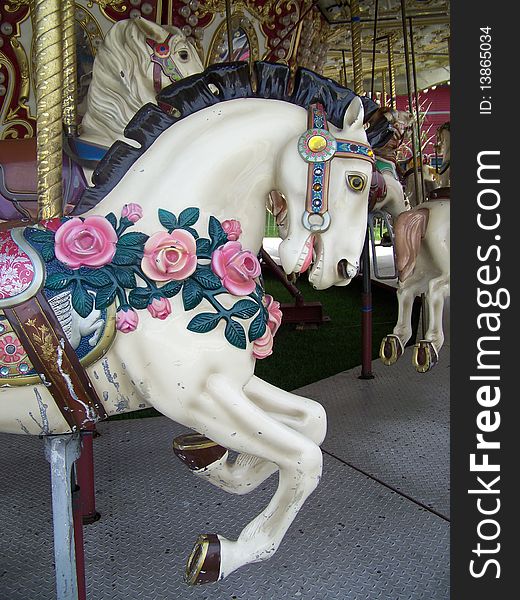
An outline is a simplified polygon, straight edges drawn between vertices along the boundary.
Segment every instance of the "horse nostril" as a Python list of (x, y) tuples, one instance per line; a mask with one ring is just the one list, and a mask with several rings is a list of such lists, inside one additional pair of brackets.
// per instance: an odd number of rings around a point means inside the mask
[(356, 275), (357, 269), (352, 265), (345, 259), (343, 259), (338, 262), (337, 270), (340, 277), (344, 279), (350, 279)]

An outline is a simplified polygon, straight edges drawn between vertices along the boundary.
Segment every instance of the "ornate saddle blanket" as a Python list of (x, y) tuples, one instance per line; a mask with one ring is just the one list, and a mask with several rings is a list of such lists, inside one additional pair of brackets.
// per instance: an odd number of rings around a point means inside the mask
[(70, 344), (82, 366), (86, 367), (98, 360), (107, 350), (115, 335), (115, 312), (112, 307), (102, 310), (93, 310), (87, 318), (82, 318), (72, 307), (72, 288), (54, 292), (48, 289), (42, 290), (45, 277), (52, 274), (52, 264), (47, 267), (47, 273), (41, 256), (27, 240), (26, 235), (38, 236), (39, 230), (19, 227), (5, 231), (0, 231), (0, 385), (24, 385), (40, 383), (39, 372), (7, 317), (6, 313), (37, 295), (42, 294), (56, 316)]
[[(37, 181), (36, 138), (30, 138), (21, 140), (0, 140), (0, 219), (7, 221), (23, 219), (35, 221), (37, 213)], [(75, 206), (79, 200), (83, 192), (88, 186), (81, 167), (68, 156), (63, 155), (63, 190), (64, 206)]]

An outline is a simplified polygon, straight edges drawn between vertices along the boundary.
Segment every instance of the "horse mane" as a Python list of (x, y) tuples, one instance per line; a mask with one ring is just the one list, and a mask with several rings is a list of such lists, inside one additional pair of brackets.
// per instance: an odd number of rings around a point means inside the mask
[(421, 245), (421, 241), (425, 234), (429, 218), (429, 210), (426, 208), (418, 208), (413, 210), (402, 212), (397, 218), (394, 229), (395, 237), (395, 244), (396, 264), (400, 283), (404, 282), (414, 271), (418, 253)]
[[(139, 109), (124, 130), (125, 137), (141, 144), (137, 148), (119, 140), (112, 145), (93, 173), (92, 180), (95, 186), (86, 189), (74, 212), (80, 214), (93, 207), (110, 192), (139, 157), (144, 154), (159, 135), (176, 122), (209, 106), (237, 98), (259, 98), (280, 100), (292, 103), (307, 109), (312, 103), (319, 102), (323, 104), (329, 121), (339, 128), (343, 126), (344, 115), (350, 103), (357, 95), (351, 90), (342, 86), (336, 82), (303, 68), (299, 68), (292, 83), (289, 66), (266, 62), (255, 62), (253, 66), (253, 83), (248, 62), (232, 62), (212, 65), (202, 73), (189, 76), (163, 89), (157, 96), (157, 105), (149, 103)], [(367, 130), (368, 141), (373, 147), (384, 145), (392, 135), (390, 123), (386, 120)], [(367, 97), (361, 97), (365, 113), (365, 123), (379, 106)]]

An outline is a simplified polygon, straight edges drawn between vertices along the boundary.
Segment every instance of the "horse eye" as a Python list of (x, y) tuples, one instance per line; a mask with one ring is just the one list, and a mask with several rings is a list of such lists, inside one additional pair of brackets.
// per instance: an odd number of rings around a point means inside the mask
[(364, 180), (361, 176), (357, 175), (349, 175), (348, 178), (348, 183), (351, 188), (356, 191), (362, 191), (365, 185), (365, 181)]
[(189, 58), (189, 54), (187, 50), (182, 50), (178, 52), (178, 53), (180, 60), (187, 62)]

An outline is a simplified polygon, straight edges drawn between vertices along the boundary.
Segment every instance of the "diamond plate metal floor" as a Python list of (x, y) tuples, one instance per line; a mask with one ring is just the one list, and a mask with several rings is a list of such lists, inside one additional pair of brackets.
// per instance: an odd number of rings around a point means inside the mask
[[(275, 479), (247, 497), (233, 497), (197, 480), (171, 455), (171, 439), (183, 429), (165, 418), (112, 422), (99, 426), (102, 436), (95, 441), (97, 502), (103, 520), (85, 528), (88, 600), (446, 600), (449, 596), (449, 522), (389, 488), (388, 484), (420, 501), (446, 512), (448, 448), (447, 437), (446, 356), (431, 374), (416, 377), (405, 355), (403, 367), (385, 368), (374, 364), (378, 378), (370, 382), (356, 380), (359, 368), (298, 391), (324, 402), (329, 413), (330, 432), (324, 446), (326, 452), (323, 480), (286, 536), (276, 556), (268, 562), (243, 568), (222, 582), (209, 587), (189, 588), (182, 581), (185, 560), (198, 533), (218, 532), (232, 538), (267, 502), (274, 491)], [(0, 509), (3, 523), (0, 539), (0, 600), (51, 600), (55, 599), (49, 497), (48, 465), (43, 457), (43, 441), (2, 434), (0, 438)], [(357, 468), (374, 474), (387, 486), (363, 474)], [(384, 387), (387, 399), (379, 397)]]

